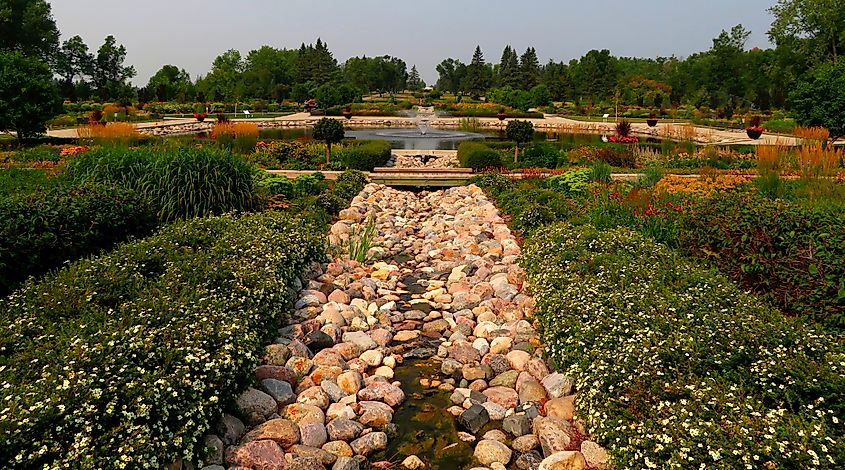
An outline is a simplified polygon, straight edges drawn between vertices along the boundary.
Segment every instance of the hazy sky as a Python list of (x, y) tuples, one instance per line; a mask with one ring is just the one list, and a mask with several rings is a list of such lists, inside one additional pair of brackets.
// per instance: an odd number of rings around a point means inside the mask
[(185, 68), (193, 77), (207, 73), (215, 56), (233, 47), (244, 54), (265, 44), (280, 48), (294, 48), (322, 37), (340, 63), (355, 55), (395, 55), (405, 60), (409, 67), (415, 63), (426, 82), (433, 84), (437, 77), (435, 66), (446, 57), (454, 57), (468, 62), (476, 45), (480, 45), (488, 62), (498, 62), (505, 44), (511, 44), (521, 53), (527, 46), (534, 46), (541, 61), (577, 59), (590, 49), (610, 49), (614, 55), (648, 57), (677, 55), (682, 56), (708, 49), (719, 32), (740, 23), (753, 32), (747, 47), (768, 47), (766, 33), (773, 19), (767, 10), (776, 0), (441, 0), (416, 1), (378, 0), (52, 0), (53, 14), (64, 39), (79, 34), (94, 51), (110, 33), (128, 49), (128, 61), (139, 71), (134, 83), (142, 85), (165, 63)]

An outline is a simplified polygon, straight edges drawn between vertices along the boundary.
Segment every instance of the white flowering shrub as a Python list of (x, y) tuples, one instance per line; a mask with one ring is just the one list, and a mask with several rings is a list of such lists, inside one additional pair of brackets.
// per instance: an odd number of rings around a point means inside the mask
[(575, 378), (579, 393), (577, 401), (578, 418), (585, 422), (591, 435), (610, 450), (614, 465), (620, 469), (667, 468), (700, 469), (822, 469), (845, 468), (845, 443), (842, 420), (845, 415), (845, 349), (842, 338), (815, 330), (798, 319), (789, 318), (739, 288), (716, 271), (701, 268), (670, 249), (628, 229), (599, 231), (590, 226), (575, 227), (560, 224), (545, 227), (527, 241), (522, 262), (535, 298), (546, 351), (559, 369)]
[(181, 457), (195, 460), (202, 436), (220, 413), (224, 403), (250, 382), (263, 345), (276, 330), (291, 301), (291, 286), (307, 264), (325, 255), (324, 238), (305, 221), (278, 212), (240, 217), (226, 216), (177, 223), (146, 239), (125, 244), (105, 256), (78, 261), (36, 283), (32, 281), (0, 303), (0, 468), (158, 468)]

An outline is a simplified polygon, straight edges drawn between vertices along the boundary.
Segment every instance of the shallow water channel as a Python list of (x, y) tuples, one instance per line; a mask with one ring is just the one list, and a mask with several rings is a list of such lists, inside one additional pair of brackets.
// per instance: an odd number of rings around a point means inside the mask
[(473, 449), (471, 445), (463, 442), (458, 438), (455, 418), (446, 411), (451, 404), (449, 397), (452, 393), (434, 389), (426, 389), (420, 383), (420, 379), (436, 377), (439, 367), (428, 360), (411, 360), (398, 367), (394, 379), (402, 382), (402, 388), (406, 395), (406, 401), (399, 407), (394, 415), (394, 422), (397, 426), (397, 434), (390, 439), (388, 449), (382, 453), (373, 457), (370, 461), (388, 460), (392, 462), (400, 462), (410, 455), (417, 455), (426, 465), (426, 469), (448, 470), (471, 468), (473, 460)]

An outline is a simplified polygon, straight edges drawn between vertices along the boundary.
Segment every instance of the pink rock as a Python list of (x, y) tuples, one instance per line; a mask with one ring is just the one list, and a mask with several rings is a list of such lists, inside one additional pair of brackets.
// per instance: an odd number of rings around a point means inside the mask
[(534, 358), (528, 362), (526, 367), (526, 371), (533, 376), (536, 380), (541, 381), (547, 376), (548, 376), (550, 372), (547, 366), (543, 360), (538, 358)]
[(387, 347), (393, 339), (393, 335), (389, 331), (385, 329), (377, 329), (370, 332), (370, 337), (381, 347)]
[(340, 353), (334, 350), (328, 349), (324, 349), (316, 354), (313, 359), (313, 363), (319, 366), (335, 366), (345, 370), (346, 367), (346, 361)]
[(313, 405), (324, 411), (328, 408), (330, 401), (329, 397), (322, 388), (318, 386), (314, 386), (304, 391), (297, 396), (297, 403), (309, 405)]
[(234, 450), (228, 457), (227, 461), (230, 466), (240, 466), (250, 468), (254, 470), (280, 470), (286, 468), (287, 464), (285, 458), (283, 449), (276, 443), (270, 440), (260, 440), (251, 442)]
[(519, 401), (518, 393), (514, 389), (498, 386), (494, 387), (488, 388), (482, 392), (488, 399), (488, 400), (501, 406), (508, 410), (516, 407)]
[(464, 364), (468, 364), (477, 362), (481, 359), (480, 352), (469, 343), (464, 341), (458, 341), (453, 344), (450, 353), (455, 360)]
[(355, 344), (350, 342), (343, 342), (335, 345), (332, 349), (341, 355), (343, 359), (348, 360), (359, 357), (362, 352), (363, 352), (361, 348)]
[(398, 387), (386, 382), (374, 381), (366, 387), (358, 392), (358, 397), (363, 401), (382, 401), (392, 407), (397, 406), (403, 402), (405, 398), (404, 392)]
[(300, 431), (298, 426), (290, 420), (280, 418), (267, 421), (253, 429), (244, 436), (242, 443), (246, 443), (263, 440), (270, 440), (275, 442), (284, 449), (299, 442), (300, 438)]
[(349, 296), (342, 290), (336, 289), (330, 294), (327, 299), (331, 302), (335, 302), (339, 304), (349, 304), (351, 300)]
[(296, 385), (297, 381), (297, 377), (295, 372), (283, 366), (278, 366), (264, 365), (257, 368), (255, 373), (256, 377), (259, 381), (270, 378), (287, 382), (292, 385)]
[(476, 380), (469, 384), (469, 389), (475, 391), (481, 392), (487, 388), (488, 386), (487, 382), (485, 380), (479, 379), (480, 380)]
[(309, 296), (313, 296), (317, 298), (322, 305), (328, 302), (328, 300), (325, 294), (317, 290), (304, 290), (300, 292), (300, 297)]
[(340, 367), (332, 366), (328, 366), (324, 367), (320, 367), (311, 372), (311, 373), (308, 377), (315, 385), (319, 385), (325, 380), (334, 380), (344, 371)]
[(531, 355), (524, 351), (519, 350), (515, 350), (508, 353), (506, 357), (512, 369), (519, 371), (524, 371), (526, 368), (528, 363), (531, 359)]

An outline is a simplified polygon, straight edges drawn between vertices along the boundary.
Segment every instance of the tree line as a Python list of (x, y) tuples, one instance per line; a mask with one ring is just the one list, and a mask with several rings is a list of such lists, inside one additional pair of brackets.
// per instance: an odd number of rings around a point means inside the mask
[[(746, 49), (749, 33), (741, 24), (716, 36), (708, 50), (684, 58), (672, 57), (642, 58), (613, 56), (609, 50), (591, 50), (577, 60), (540, 62), (533, 46), (520, 53), (507, 45), (497, 63), (486, 62), (481, 48), (477, 46), (468, 65), (455, 58), (444, 59), (437, 67), (437, 91), (467, 95), (523, 109), (562, 100), (585, 106), (614, 103), (654, 108), (687, 105), (716, 109), (725, 117), (750, 110), (790, 109), (802, 122), (819, 123), (845, 120), (844, 67), (839, 57), (845, 49), (845, 0), (779, 0), (770, 10), (775, 18), (768, 34), (775, 47), (767, 49)], [(0, 129), (13, 129), (12, 116), (27, 108), (40, 110), (27, 115), (52, 114), (63, 100), (95, 100), (125, 103), (163, 101), (192, 102), (258, 100), (276, 101), (316, 99), (324, 107), (356, 102), (366, 93), (394, 93), (406, 90), (419, 91), (426, 87), (415, 65), (409, 69), (405, 61), (393, 56), (354, 57), (340, 64), (324, 41), (289, 49), (264, 46), (244, 54), (232, 49), (215, 58), (208, 73), (194, 79), (178, 65), (166, 64), (142, 87), (131, 86), (137, 70), (126, 64), (126, 48), (109, 35), (95, 52), (78, 35), (62, 42), (47, 0), (0, 0), (0, 52), (3, 66), (0, 70)], [(22, 89), (33, 90), (28, 97), (19, 93)]]
[[(482, 50), (477, 46), (469, 65), (453, 58), (444, 59), (438, 66), (437, 89), (503, 103), (522, 108), (546, 105), (553, 101), (566, 101), (587, 106), (602, 103), (615, 103), (653, 108), (666, 108), (680, 104), (721, 110), (728, 118), (737, 110), (755, 109), (760, 111), (789, 108), (792, 104), (789, 94), (803, 81), (812, 80), (812, 72), (819, 67), (836, 62), (845, 42), (845, 1), (781, 0), (772, 10), (777, 18), (768, 35), (777, 46), (769, 49), (745, 48), (750, 32), (741, 25), (720, 33), (707, 51), (696, 53), (686, 58), (671, 57), (643, 58), (613, 56), (609, 50), (591, 50), (581, 57), (567, 62), (551, 60), (540, 65), (535, 48), (529, 46), (521, 55), (509, 45), (505, 47), (498, 64), (485, 61)], [(818, 13), (837, 17), (834, 21), (823, 21), (806, 9), (816, 3), (838, 3), (841, 8)]]

